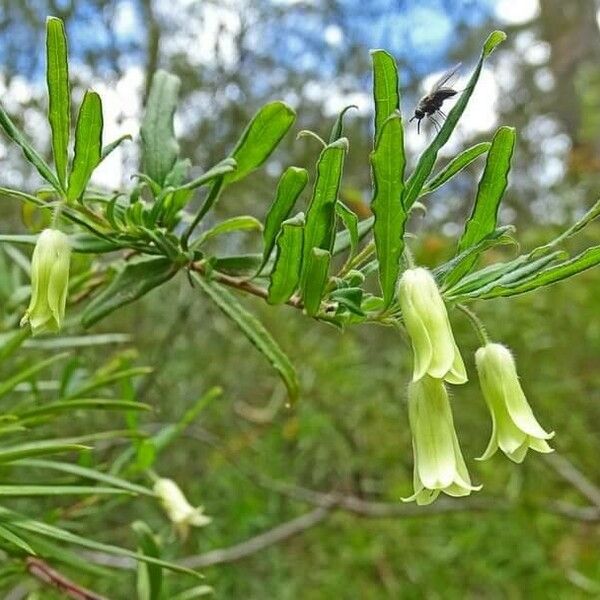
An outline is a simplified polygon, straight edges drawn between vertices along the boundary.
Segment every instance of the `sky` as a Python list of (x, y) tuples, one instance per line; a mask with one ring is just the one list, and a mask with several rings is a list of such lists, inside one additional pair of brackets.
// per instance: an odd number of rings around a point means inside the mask
[[(257, 50), (272, 54), (283, 67), (307, 72), (302, 94), (317, 101), (322, 99), (325, 113), (334, 117), (346, 104), (357, 104), (361, 115), (372, 114), (370, 81), (363, 82), (349, 93), (338, 88), (333, 57), (346, 42), (358, 43), (365, 48), (383, 47), (395, 54), (402, 66), (408, 58), (410, 66), (422, 80), (420, 91), (424, 92), (453, 61), (448, 55), (456, 41), (453, 37), (457, 22), (474, 26), (491, 17), (498, 26), (523, 24), (534, 18), (539, 10), (538, 0), (370, 0), (338, 0), (343, 9), (341, 21), (325, 24), (306, 10), (307, 0), (271, 0), (287, 9), (275, 23), (257, 23), (252, 29)], [(104, 109), (104, 139), (106, 143), (125, 133), (136, 135), (139, 130), (144, 79), (142, 46), (145, 38), (138, 0), (119, 0), (110, 21), (111, 31), (118, 44), (121, 75), (116, 82), (91, 71), (86, 60), (86, 50), (103, 48), (110, 40), (100, 15), (92, 3), (76, 2), (77, 17), (68, 30), (72, 72), (101, 95)], [(250, 0), (224, 0), (218, 4), (193, 0), (155, 0), (156, 17), (168, 24), (177, 35), (164, 36), (161, 51), (170, 54), (183, 51), (191, 65), (200, 68), (214, 62), (217, 47), (224, 64), (237, 65), (232, 37), (240, 30), (239, 10), (252, 11)], [(497, 121), (496, 104), (500, 93), (510, 92), (511, 70), (510, 56), (488, 61), (459, 127), (444, 150), (446, 155), (456, 152), (473, 133), (492, 131)], [(20, 109), (32, 97), (45, 96), (44, 63), (38, 60), (23, 68), (24, 75), (14, 78), (7, 89), (0, 64), (0, 94), (8, 111)], [(134, 143), (116, 150), (94, 174), (93, 183), (111, 188), (130, 183), (124, 179), (138, 159)], [(407, 130), (406, 144), (413, 157), (425, 147), (429, 138), (412, 127)], [(546, 59), (548, 49), (529, 35), (522, 45), (533, 61)], [(180, 112), (176, 117), (176, 130), (185, 131), (191, 124), (183, 120), (211, 110), (204, 105), (203, 110)], [(315, 37), (332, 52), (307, 52), (302, 39)], [(462, 66), (455, 88), (462, 89), (478, 56), (473, 56), (472, 61)], [(26, 121), (32, 128), (44, 132), (43, 119), (32, 110)], [(411, 116), (415, 99), (408, 98), (404, 109)], [(201, 89), (189, 101), (206, 102)], [(297, 93), (291, 89), (285, 100), (294, 105)], [(20, 41), (21, 29), (16, 27), (10, 41)], [(255, 85), (270, 86), (266, 73)], [(561, 173), (558, 163), (550, 162), (554, 176)], [(549, 75), (539, 85), (550, 87), (554, 84)], [(0, 144), (0, 159), (7, 153)], [(201, 18), (188, 18), (190, 11)], [(401, 79), (408, 75), (401, 70)]]

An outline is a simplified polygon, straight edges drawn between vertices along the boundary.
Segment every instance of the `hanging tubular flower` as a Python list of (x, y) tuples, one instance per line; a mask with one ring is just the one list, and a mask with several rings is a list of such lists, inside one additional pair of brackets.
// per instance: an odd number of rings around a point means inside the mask
[(434, 378), (443, 379), (452, 384), (461, 384), (467, 382), (467, 375), (461, 355), (454, 338), (444, 303), (432, 274), (425, 268), (407, 269), (401, 277), (398, 294), (404, 322), (412, 343), (414, 358), (413, 381), (417, 381), (427, 374)]
[(522, 463), (529, 448), (542, 453), (549, 453), (553, 451), (546, 441), (554, 436), (554, 432), (548, 433), (540, 426), (529, 405), (519, 382), (514, 359), (509, 349), (499, 343), (489, 343), (476, 351), (475, 359), (483, 394), (492, 416), (492, 432), (490, 441), (484, 453), (478, 460), (487, 460), (500, 448), (513, 462)]
[(34, 335), (46, 332), (56, 332), (60, 330), (64, 316), (68, 287), (71, 247), (68, 237), (60, 231), (55, 229), (46, 229), (40, 234), (32, 256), (31, 267), (31, 298), (29, 306), (21, 322), (22, 326), (29, 323)]
[(153, 489), (165, 511), (168, 517), (174, 525), (178, 533), (182, 539), (186, 538), (188, 534), (190, 526), (201, 527), (206, 525), (211, 522), (211, 518), (204, 514), (204, 508), (201, 506), (194, 508), (188, 501), (179, 487), (173, 480), (165, 478), (160, 478), (154, 484)]
[(482, 487), (472, 485), (460, 448), (454, 426), (448, 395), (443, 381), (426, 376), (418, 381), (409, 384), (408, 397), (409, 420), (411, 429), (414, 458), (414, 469), (413, 473), (414, 493), (411, 497), (402, 499), (406, 502), (415, 500), (420, 506), (432, 503), (442, 492), (455, 497), (466, 496)]

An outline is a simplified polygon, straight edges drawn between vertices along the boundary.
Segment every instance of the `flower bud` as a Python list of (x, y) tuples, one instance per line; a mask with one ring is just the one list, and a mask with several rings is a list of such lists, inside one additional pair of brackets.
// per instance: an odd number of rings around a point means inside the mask
[(492, 416), (492, 432), (490, 441), (484, 453), (479, 460), (489, 459), (500, 448), (513, 462), (522, 463), (529, 448), (542, 453), (553, 452), (546, 440), (553, 438), (554, 432), (547, 433), (537, 421), (528, 403), (520, 384), (512, 354), (505, 346), (495, 343), (490, 343), (477, 350), (475, 358), (483, 394)]
[(68, 286), (71, 247), (67, 236), (59, 230), (53, 229), (45, 229), (39, 237), (32, 256), (31, 267), (31, 298), (29, 306), (21, 322), (22, 326), (29, 323), (34, 335), (46, 332), (56, 332), (60, 330), (64, 317)]
[(426, 268), (407, 269), (403, 274), (399, 284), (398, 295), (405, 327), (411, 339), (414, 357), (413, 381), (417, 381), (427, 374), (434, 378), (443, 379), (452, 384), (461, 384), (468, 381), (463, 361), (453, 336), (445, 305), (432, 275)]
[(408, 397), (409, 420), (411, 429), (414, 458), (413, 480), (414, 484), (414, 494), (408, 498), (402, 498), (406, 502), (415, 500), (419, 505), (431, 504), (441, 492), (457, 497), (469, 495), (473, 491), (478, 491), (482, 487), (472, 485), (460, 448), (454, 426), (448, 395), (443, 381), (426, 376), (416, 382), (409, 384)]
[(173, 480), (165, 478), (160, 478), (155, 483), (153, 489), (165, 511), (168, 517), (174, 525), (182, 539), (186, 539), (190, 526), (194, 526), (199, 527), (204, 526), (211, 522), (211, 518), (204, 514), (202, 506), (194, 508), (188, 501), (179, 487)]

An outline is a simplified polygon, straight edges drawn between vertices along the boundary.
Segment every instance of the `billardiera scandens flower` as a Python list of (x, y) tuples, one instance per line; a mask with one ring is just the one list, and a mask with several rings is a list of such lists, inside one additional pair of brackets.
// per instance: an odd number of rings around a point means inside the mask
[(505, 346), (497, 343), (489, 343), (477, 350), (475, 358), (483, 394), (492, 416), (492, 435), (486, 450), (479, 460), (487, 460), (500, 448), (513, 461), (519, 463), (523, 461), (529, 448), (542, 453), (551, 453), (552, 449), (546, 441), (554, 436), (554, 432), (548, 433), (538, 423), (527, 401), (519, 381), (513, 356)]
[(45, 332), (56, 332), (60, 330), (64, 317), (68, 286), (71, 248), (68, 237), (60, 231), (55, 229), (46, 229), (40, 234), (32, 256), (31, 267), (31, 298), (29, 306), (22, 320), (21, 325), (29, 323), (34, 335)]
[(417, 381), (427, 374), (434, 378), (443, 379), (452, 384), (461, 384), (468, 381), (463, 361), (453, 335), (445, 305), (432, 275), (426, 268), (415, 268), (404, 271), (399, 284), (398, 296), (406, 329), (411, 339), (414, 357), (413, 381)]
[(448, 395), (443, 381), (425, 375), (422, 379), (409, 384), (408, 397), (409, 420), (411, 429), (414, 458), (413, 480), (414, 484), (414, 494), (408, 498), (402, 498), (406, 502), (415, 500), (419, 505), (427, 505), (434, 501), (442, 492), (455, 497), (467, 496), (472, 492), (482, 488), (472, 485), (460, 448), (454, 426)]
[(211, 522), (211, 518), (204, 514), (204, 509), (202, 506), (194, 507), (190, 504), (179, 487), (173, 480), (166, 478), (160, 478), (155, 483), (153, 489), (165, 511), (168, 517), (174, 525), (181, 538), (186, 539), (190, 526), (200, 527), (206, 525)]

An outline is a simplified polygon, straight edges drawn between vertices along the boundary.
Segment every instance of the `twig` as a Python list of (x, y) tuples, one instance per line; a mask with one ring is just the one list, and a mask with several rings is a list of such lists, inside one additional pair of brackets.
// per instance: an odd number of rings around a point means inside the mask
[(600, 510), (600, 488), (593, 483), (566, 458), (557, 453), (543, 455), (544, 460), (554, 471), (574, 487), (586, 498), (593, 504), (596, 509)]
[(108, 600), (107, 598), (80, 586), (49, 566), (44, 560), (33, 557), (28, 557), (25, 562), (28, 571), (31, 576), (46, 584), (59, 590), (69, 597), (75, 600)]
[(332, 507), (319, 506), (315, 509), (298, 517), (231, 547), (213, 550), (203, 554), (189, 557), (181, 561), (180, 564), (189, 568), (197, 569), (219, 564), (234, 562), (260, 551), (272, 545), (282, 542), (319, 524), (329, 516)]
[[(250, 294), (266, 300), (268, 297), (268, 291), (265, 289), (254, 284), (247, 279), (235, 277), (216, 271), (211, 271), (210, 276), (212, 280), (227, 286)], [(286, 303), (295, 308), (302, 309), (303, 305), (302, 300), (297, 296), (292, 296)], [(205, 266), (200, 262), (195, 262), (190, 265), (190, 269), (200, 274), (206, 274)]]

